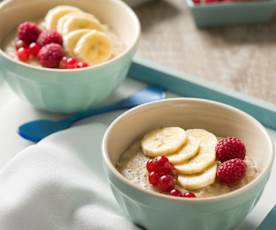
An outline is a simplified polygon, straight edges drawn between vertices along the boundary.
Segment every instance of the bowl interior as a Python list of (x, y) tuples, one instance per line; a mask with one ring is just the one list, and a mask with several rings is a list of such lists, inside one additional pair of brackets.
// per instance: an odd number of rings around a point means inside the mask
[(0, 10), (0, 45), (8, 34), (16, 30), (17, 26), (24, 21), (31, 20), (38, 21), (44, 18), (48, 10), (58, 5), (70, 5), (78, 7), (85, 11), (93, 14), (100, 19), (101, 22), (109, 26), (120, 38), (127, 47), (128, 47), (135, 43), (139, 34), (139, 23), (136, 17), (130, 8), (125, 4), (117, 0), (102, 0), (98, 1), (84, 0), (57, 0), (53, 1), (45, 0), (30, 0), (26, 1), (14, 0), (9, 0), (5, 3), (2, 3)]
[(114, 166), (123, 152), (128, 148), (131, 143), (140, 138), (147, 132), (158, 127), (171, 126), (179, 126), (185, 129), (196, 128), (206, 129), (213, 133), (219, 137), (223, 137), (234, 136), (240, 138), (246, 145), (248, 156), (253, 159), (260, 172), (271, 164), (273, 157), (273, 147), (270, 138), (261, 124), (248, 115), (233, 108), (222, 104), (204, 100), (192, 99), (170, 99), (138, 107), (124, 114), (115, 121), (110, 127), (106, 135), (104, 146), (106, 150), (107, 157)]

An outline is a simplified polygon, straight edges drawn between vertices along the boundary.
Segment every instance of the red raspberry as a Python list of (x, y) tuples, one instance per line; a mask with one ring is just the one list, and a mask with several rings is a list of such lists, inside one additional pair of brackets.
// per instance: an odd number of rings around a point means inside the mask
[(234, 185), (241, 181), (241, 179), (245, 176), (246, 170), (247, 167), (245, 162), (242, 160), (238, 158), (236, 158), (224, 162), (219, 165), (217, 172), (217, 177), (220, 183), (230, 186)]
[(62, 59), (64, 55), (64, 51), (61, 45), (53, 43), (49, 44), (47, 44), (47, 45), (41, 48), (38, 54), (38, 58), (40, 63), (43, 67), (54, 68), (58, 68), (59, 66), (59, 64)]
[(229, 138), (224, 138), (219, 141), (216, 147), (216, 156), (219, 161), (223, 162), (231, 159), (238, 158), (243, 160), (245, 158), (246, 150), (245, 146), (238, 138), (232, 137), (227, 137)]
[(37, 42), (40, 46), (44, 46), (51, 43), (56, 43), (62, 45), (63, 41), (63, 39), (62, 37), (57, 31), (53, 30), (49, 30), (47, 31), (43, 31), (39, 36), (37, 40)]
[(201, 0), (193, 0), (193, 3), (196, 4), (200, 4), (201, 2)]
[(27, 43), (36, 42), (37, 39), (41, 32), (41, 30), (36, 23), (32, 22), (23, 22), (25, 23), (20, 24), (17, 30), (17, 34), (19, 39)]
[(168, 192), (172, 190), (175, 186), (175, 180), (173, 176), (169, 175), (164, 175), (160, 177), (157, 185), (158, 189), (163, 192)]

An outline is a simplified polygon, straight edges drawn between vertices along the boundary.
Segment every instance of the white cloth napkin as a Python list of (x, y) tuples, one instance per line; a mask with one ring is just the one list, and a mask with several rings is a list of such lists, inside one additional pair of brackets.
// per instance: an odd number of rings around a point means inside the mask
[(3, 230), (120, 230), (137, 230), (138, 228), (122, 216), (105, 178), (102, 166), (100, 143), (106, 126), (99, 124), (90, 124), (76, 127), (66, 131), (55, 134), (44, 140), (38, 144), (28, 147), (11, 160), (0, 172), (0, 229)]

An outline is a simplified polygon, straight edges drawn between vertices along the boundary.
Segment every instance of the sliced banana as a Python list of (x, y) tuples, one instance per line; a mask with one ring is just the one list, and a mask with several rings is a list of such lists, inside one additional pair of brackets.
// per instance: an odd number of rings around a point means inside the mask
[(177, 151), (184, 145), (187, 139), (187, 136), (185, 130), (181, 128), (177, 127), (167, 127), (165, 128), (157, 129), (150, 132), (144, 136), (141, 143), (144, 154), (151, 157), (162, 156), (169, 154), (175, 153)]
[(184, 188), (190, 190), (194, 190), (203, 188), (214, 183), (215, 181), (216, 175), (217, 165), (216, 163), (210, 167), (205, 171), (201, 174), (193, 175), (179, 175), (177, 180), (180, 185)]
[(61, 5), (56, 7), (55, 7), (48, 11), (48, 12), (45, 18), (45, 25), (46, 29), (57, 29), (57, 25), (60, 18), (67, 14), (75, 12), (80, 12), (82, 11), (78, 8), (71, 6), (65, 5)]
[(63, 42), (65, 50), (68, 54), (69, 56), (74, 57), (76, 56), (74, 52), (76, 45), (82, 36), (92, 31), (89, 29), (78, 29), (80, 30), (76, 30), (69, 33), (63, 37)]
[(201, 129), (190, 129), (192, 130), (187, 130), (187, 135), (195, 138), (199, 141), (200, 145), (199, 153), (194, 157), (190, 160), (179, 165), (176, 165), (175, 168), (179, 174), (194, 174), (203, 172), (208, 167), (215, 162), (216, 158), (215, 148), (217, 143), (217, 139), (216, 136), (209, 132), (205, 130)]
[(168, 156), (167, 157), (172, 164), (179, 164), (183, 162), (188, 160), (193, 157), (198, 153), (199, 149), (199, 140), (198, 142), (196, 138), (187, 135), (187, 142), (185, 146), (176, 153)]
[(102, 31), (106, 28), (92, 15), (83, 13), (81, 14), (76, 14), (72, 17), (70, 17), (64, 21), (64, 23), (62, 26), (62, 34), (65, 35), (72, 31), (80, 29), (93, 29), (98, 31)]
[(57, 31), (61, 34), (65, 33), (62, 31), (67, 31), (64, 28), (65, 23), (68, 19), (76, 17), (78, 15), (82, 15), (82, 17), (84, 17), (91, 18), (91, 19), (96, 21), (100, 24), (99, 20), (94, 16), (94, 15), (83, 12), (72, 12), (74, 13), (70, 13), (65, 15), (58, 20), (57, 27)]
[(112, 55), (112, 43), (108, 36), (103, 33), (95, 30), (91, 30), (91, 31), (82, 36), (77, 43), (76, 48), (75, 46), (74, 52), (79, 59), (91, 65), (94, 65), (99, 64), (109, 59)]

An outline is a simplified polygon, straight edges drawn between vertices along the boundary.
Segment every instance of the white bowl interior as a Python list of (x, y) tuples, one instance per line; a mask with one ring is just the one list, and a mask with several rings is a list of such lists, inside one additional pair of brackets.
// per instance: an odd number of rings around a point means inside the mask
[(225, 106), (221, 104), (203, 100), (191, 99), (176, 99), (172, 100), (167, 100), (155, 103), (151, 103), (132, 110), (119, 117), (110, 127), (105, 139), (105, 144), (107, 155), (113, 165), (114, 166), (123, 152), (136, 140), (140, 138), (147, 132), (158, 127), (171, 126), (179, 126), (185, 129), (200, 128), (208, 130), (219, 137), (223, 137), (234, 136), (240, 138), (246, 145), (248, 155), (256, 164), (259, 170), (266, 168), (271, 164), (273, 157), (273, 147), (269, 137), (262, 125), (250, 116), (231, 107)]
[(16, 30), (17, 26), (22, 22), (28, 20), (42, 20), (45, 16), (48, 10), (58, 5), (70, 5), (78, 7), (85, 11), (93, 14), (100, 19), (100, 21), (109, 26), (120, 38), (126, 46), (127, 48), (135, 43), (136, 40), (139, 35), (140, 27), (136, 17), (130, 8), (125, 4), (118, 0), (99, 0), (95, 1), (91, 0), (57, 0), (53, 1), (45, 0), (30, 0), (26, 1), (18, 0), (9, 0), (5, 3), (2, 3), (0, 10), (0, 43), (4, 40), (9, 33)]

